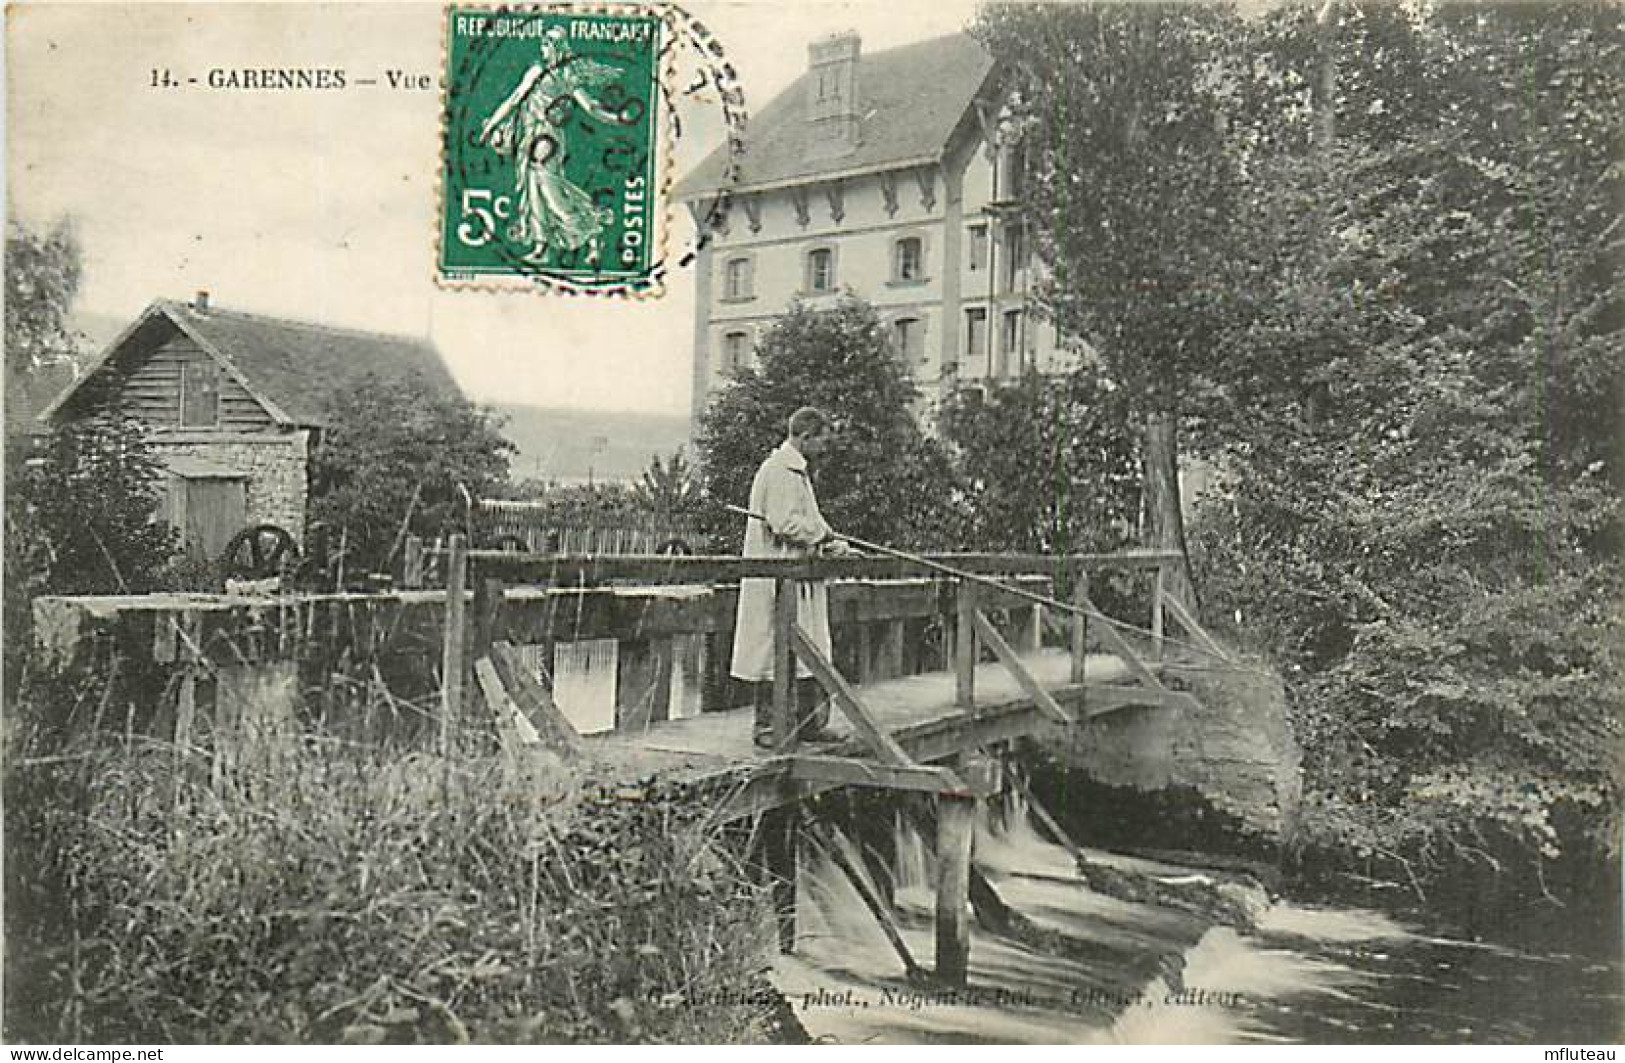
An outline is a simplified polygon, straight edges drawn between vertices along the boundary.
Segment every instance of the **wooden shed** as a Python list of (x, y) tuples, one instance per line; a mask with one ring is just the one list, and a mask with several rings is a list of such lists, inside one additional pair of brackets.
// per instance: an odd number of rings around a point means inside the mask
[(369, 374), (395, 377), (415, 373), (434, 389), (456, 394), (459, 390), (436, 349), (427, 339), (361, 331), (216, 307), (201, 292), (193, 302), (154, 301), (39, 415), (46, 424), (60, 424), (112, 405), (149, 426), (149, 443), (167, 468), (165, 513), (191, 555), (213, 559), (237, 529), (265, 523), (285, 529), (297, 541), (303, 538), (309, 481), (308, 459), (326, 424), (326, 398)]

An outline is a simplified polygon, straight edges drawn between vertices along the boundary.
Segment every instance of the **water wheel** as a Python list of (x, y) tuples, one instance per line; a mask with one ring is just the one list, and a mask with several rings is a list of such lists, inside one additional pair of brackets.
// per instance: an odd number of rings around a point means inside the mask
[(286, 529), (274, 524), (259, 524), (242, 529), (229, 540), (222, 552), (220, 560), (228, 578), (247, 580), (258, 580), (281, 574), (297, 563), (300, 554), (295, 539)]

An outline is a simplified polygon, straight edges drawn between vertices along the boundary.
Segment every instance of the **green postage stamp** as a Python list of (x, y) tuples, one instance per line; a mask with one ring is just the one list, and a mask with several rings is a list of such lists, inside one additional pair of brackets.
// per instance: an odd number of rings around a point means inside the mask
[(571, 9), (453, 7), (447, 11), (438, 275), (442, 284), (532, 288), (618, 295), (659, 294), (664, 238), (661, 96), (662, 19), (644, 9), (603, 7)]

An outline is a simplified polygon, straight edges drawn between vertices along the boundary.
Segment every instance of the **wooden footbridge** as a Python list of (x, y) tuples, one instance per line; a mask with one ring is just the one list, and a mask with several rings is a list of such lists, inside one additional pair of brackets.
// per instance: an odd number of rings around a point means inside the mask
[[(781, 889), (781, 928), (794, 938), (795, 825), (805, 799), (842, 787), (932, 794), (937, 806), (937, 977), (951, 984), (967, 977), (974, 808), (1000, 787), (994, 748), (1131, 706), (1190, 707), (1191, 696), (1163, 685), (1157, 661), (1169, 621), (1208, 652), (1221, 653), (1180, 604), (1163, 593), (1163, 573), (1179, 556), (1150, 551), (1062, 556), (938, 555), (930, 560), (975, 578), (952, 578), (894, 558), (764, 560), (721, 557), (581, 557), (467, 550), (456, 536), (444, 556), (445, 587), (368, 594), (180, 595), (37, 601), (36, 628), (60, 655), (66, 629), (76, 646), (137, 647), (179, 675), (179, 706), (166, 721), (180, 743), (196, 725), (195, 677), (308, 656), (319, 643), (325, 661), (365, 662), (438, 648), (440, 690), (436, 740), (446, 749), (458, 728), (492, 721), (505, 744), (548, 747), (563, 759), (596, 764), (600, 776), (680, 781), (726, 821), (761, 816), (764, 862)], [(751, 740), (751, 709), (732, 707), (725, 678), (738, 580), (772, 578), (780, 589), (775, 627), (774, 749), (758, 749)], [(545, 663), (561, 644), (613, 638), (621, 648), (615, 727), (595, 734), (579, 734), (567, 705), (558, 705)], [(795, 662), (809, 670), (834, 707), (834, 742), (798, 747), (789, 724)], [(1152, 584), (1146, 629), (1108, 616), (1091, 600), (1090, 575), (1115, 568)], [(821, 653), (795, 623), (793, 584), (829, 580), (836, 660)], [(677, 647), (697, 641), (710, 649), (687, 682), (705, 687), (704, 712), (674, 712), (673, 680), (688, 667)], [(1065, 612), (1042, 605), (1059, 589), (1071, 599)]]

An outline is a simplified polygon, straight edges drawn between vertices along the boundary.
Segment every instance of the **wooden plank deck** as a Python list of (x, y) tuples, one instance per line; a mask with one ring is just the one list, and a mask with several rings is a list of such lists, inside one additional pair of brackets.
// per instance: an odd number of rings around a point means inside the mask
[[(748, 707), (679, 720), (655, 722), (636, 732), (618, 731), (589, 736), (586, 744), (595, 757), (625, 779), (655, 777), (730, 793), (726, 819), (803, 799), (831, 786), (790, 778), (788, 761), (752, 744), (752, 710)], [(975, 670), (976, 708), (971, 714), (955, 704), (955, 676), (950, 672), (934, 672), (861, 685), (856, 690), (878, 720), (914, 760), (930, 764), (988, 744), (1037, 733), (1054, 725), (1001, 665), (987, 662)], [(1019, 656), (1036, 680), (1061, 703), (1075, 708), (1086, 701), (1090, 686), (1122, 684), (1129, 670), (1116, 655), (1095, 654), (1087, 658), (1085, 684), (1071, 683), (1071, 656), (1066, 650), (1048, 648)], [(830, 728), (840, 736), (835, 742), (801, 746), (799, 753), (869, 759), (847, 719), (832, 709)]]

